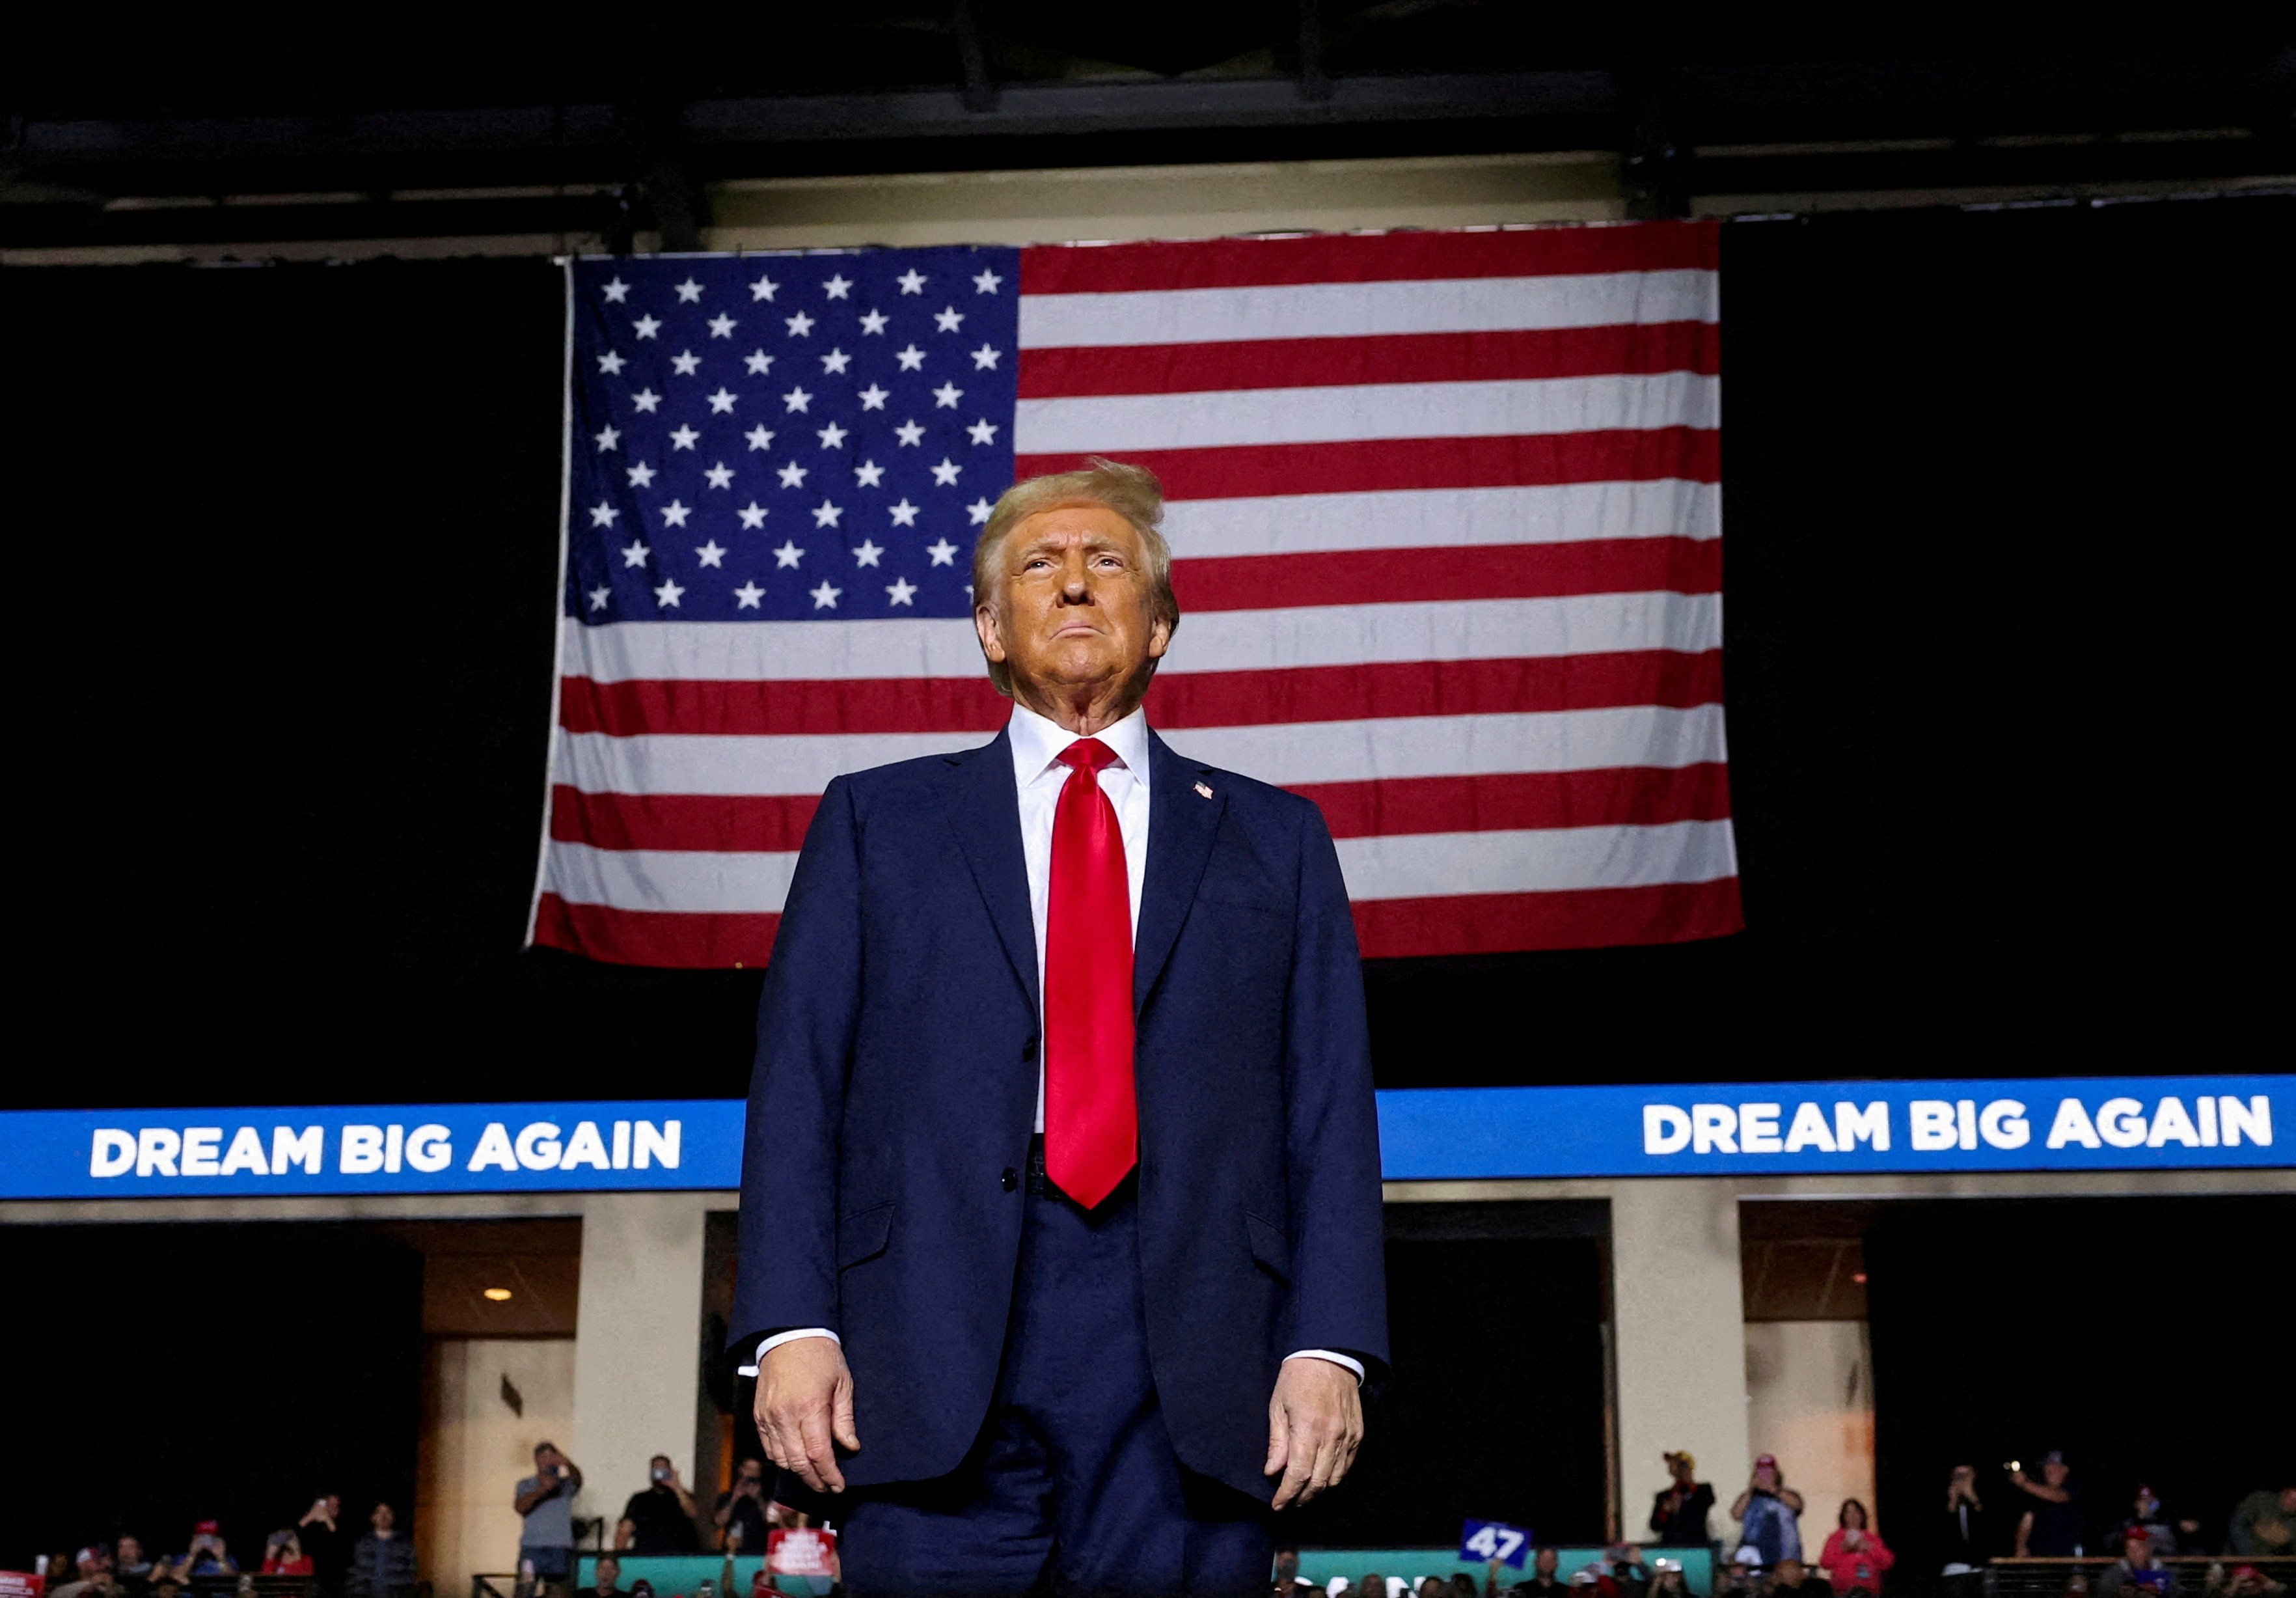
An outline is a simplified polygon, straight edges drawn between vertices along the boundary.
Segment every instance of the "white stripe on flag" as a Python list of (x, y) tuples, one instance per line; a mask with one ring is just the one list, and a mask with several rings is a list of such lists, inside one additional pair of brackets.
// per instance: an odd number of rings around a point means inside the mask
[(1256, 670), (1392, 662), (1550, 657), (1657, 649), (1700, 652), (1720, 647), (1719, 595), (1647, 592), (1522, 599), (1430, 602), (1204, 612), (1185, 617), (1160, 671), (1176, 673)]
[(592, 627), (567, 618), (562, 669), (567, 676), (603, 682), (641, 680), (787, 681), (984, 676), (986, 670), (975, 631), (968, 619), (775, 622), (627, 622)]
[(549, 846), (545, 887), (570, 903), (652, 912), (766, 914), (782, 910), (798, 856), (795, 852), (733, 852), (612, 850), (575, 842), (554, 840)]
[[(1407, 661), (1529, 658), (1658, 649), (1700, 652), (1720, 647), (1719, 595), (1646, 592), (1546, 598), (1431, 602), (1201, 612), (1185, 617), (1160, 671), (1177, 674)], [(800, 681), (841, 678), (976, 678), (986, 675), (972, 627), (962, 619), (830, 623), (722, 623), (633, 622), (591, 627), (569, 619), (563, 671), (603, 683), (635, 680)]]
[[(1599, 709), (1375, 719), (1188, 729), (1169, 740), (1186, 757), (1281, 785), (1384, 779), (1551, 772), (1628, 766), (1670, 768), (1724, 758), (1723, 709), (1712, 704), (1685, 709), (1638, 706)], [(846, 734), (610, 734), (561, 732), (555, 780), (587, 793), (762, 796), (816, 793), (836, 776), (894, 762), (978, 747), (988, 740), (984, 733)]]
[(1470, 894), (1530, 892), (1624, 888), (1715, 881), (1736, 873), (1730, 822), (1716, 820), (1665, 824), (1350, 838), (1335, 844), (1350, 900), (1374, 900)]
[(1138, 346), (1300, 338), (1546, 329), (1718, 319), (1718, 274), (1705, 269), (1663, 271), (1525, 277), (1292, 284), (1264, 287), (1024, 295), (1020, 303), (1019, 343), (1022, 348)]
[(1020, 455), (1103, 453), (1390, 439), (1533, 435), (1668, 427), (1713, 428), (1718, 419), (1718, 379), (1684, 371), (1651, 374), (1297, 388), (1020, 400), (1013, 436)]
[(1709, 540), (1720, 534), (1720, 487), (1679, 479), (1464, 489), (1406, 490), (1169, 502), (1163, 530), (1177, 560), (1349, 550), (1560, 543), (1600, 539), (1677, 536)]

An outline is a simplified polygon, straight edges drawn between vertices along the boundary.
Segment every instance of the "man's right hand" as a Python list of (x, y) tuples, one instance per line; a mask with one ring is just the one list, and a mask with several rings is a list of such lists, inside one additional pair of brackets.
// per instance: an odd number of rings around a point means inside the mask
[(855, 1429), (852, 1380), (839, 1342), (826, 1337), (804, 1337), (779, 1345), (765, 1356), (757, 1383), (754, 1414), (758, 1430), (771, 1463), (795, 1474), (814, 1491), (841, 1492), (846, 1485), (836, 1461), (835, 1445), (857, 1452), (861, 1446)]

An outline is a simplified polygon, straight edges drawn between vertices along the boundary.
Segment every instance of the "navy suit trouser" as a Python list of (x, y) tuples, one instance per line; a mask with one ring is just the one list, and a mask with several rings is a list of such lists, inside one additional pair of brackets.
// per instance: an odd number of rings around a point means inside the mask
[(1090, 1216), (1032, 1180), (1005, 1346), (992, 1407), (974, 1447), (958, 1471), (930, 1482), (859, 1490), (846, 1510), (840, 1539), (844, 1586), (857, 1598), (994, 1598), (1048, 1593), (1063, 1598), (1241, 1597), (1265, 1593), (1273, 1561), (1267, 1506), (1182, 1466), (1167, 1432), (1149, 1365), (1137, 1236), (1137, 1209), (1128, 1185)]

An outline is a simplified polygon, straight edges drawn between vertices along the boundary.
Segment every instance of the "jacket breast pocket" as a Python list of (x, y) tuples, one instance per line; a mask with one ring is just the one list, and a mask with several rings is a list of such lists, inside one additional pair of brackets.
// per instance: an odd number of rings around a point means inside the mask
[(842, 1217), (838, 1224), (837, 1267), (840, 1272), (883, 1254), (889, 1246), (890, 1230), (898, 1205), (896, 1201), (890, 1201)]
[(1246, 1209), (1243, 1214), (1247, 1244), (1254, 1261), (1279, 1280), (1287, 1283), (1291, 1281), (1292, 1261), (1288, 1238), (1283, 1227)]

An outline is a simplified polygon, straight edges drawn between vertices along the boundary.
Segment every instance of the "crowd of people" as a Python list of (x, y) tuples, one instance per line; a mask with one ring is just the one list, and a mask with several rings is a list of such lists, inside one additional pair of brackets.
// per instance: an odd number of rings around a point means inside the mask
[[(1778, 1459), (1765, 1453), (1726, 1512), (1732, 1535), (1713, 1537), (1718, 1497), (1687, 1451), (1665, 1455), (1670, 1484), (1656, 1494), (1646, 1523), (1652, 1549), (1710, 1549), (1714, 1561), (1712, 1598), (1883, 1598), (1886, 1586), (1907, 1586), (1944, 1598), (1999, 1598), (1990, 1570), (2001, 1558), (2080, 1559), (2050, 1591), (2082, 1598), (2284, 1598), (2286, 1561), (2296, 1561), (2296, 1486), (2259, 1489), (2210, 1520), (2169, 1506), (2144, 1483), (2124, 1502), (2095, 1505), (2064, 1454), (2051, 1451), (2033, 1472), (2011, 1461), (1998, 1484), (1985, 1487), (1974, 1465), (1953, 1466), (1924, 1545), (1937, 1551), (1933, 1569), (1906, 1570), (1860, 1499), (1847, 1498), (1813, 1554), (1804, 1537), (1805, 1496), (1788, 1484)], [(621, 1555), (726, 1554), (729, 1569), (691, 1598), (732, 1598), (731, 1557), (767, 1554), (748, 1598), (812, 1588), (838, 1576), (835, 1533), (775, 1499), (764, 1463), (743, 1458), (729, 1487), (707, 1504), (694, 1496), (666, 1454), (652, 1457), (647, 1486), (629, 1496), (610, 1530), (578, 1524), (572, 1511), (584, 1475), (562, 1450), (545, 1441), (534, 1449), (534, 1472), (516, 1484), (512, 1504), (521, 1520), (519, 1579), (522, 1590), (571, 1593), (579, 1543), (605, 1549), (577, 1598), (670, 1598), (641, 1576), (624, 1587)], [(219, 1587), (285, 1589), (316, 1598), (413, 1598), (418, 1581), (416, 1553), (390, 1503), (374, 1504), (359, 1530), (331, 1493), (266, 1536), (260, 1554), (234, 1555), (215, 1520), (198, 1521), (176, 1553), (152, 1555), (134, 1534), (45, 1558), (46, 1598), (173, 1598)], [(1622, 1543), (1567, 1574), (1554, 1546), (1531, 1550), (1521, 1578), (1494, 1560), (1480, 1582), (1466, 1575), (1360, 1576), (1310, 1584), (1300, 1578), (1297, 1549), (1278, 1550), (1275, 1590), (1280, 1598), (1297, 1598), (1309, 1585), (1333, 1598), (1689, 1598), (1681, 1561)]]
[(363, 1533), (346, 1521), (340, 1496), (329, 1493), (316, 1498), (297, 1521), (276, 1528), (266, 1537), (261, 1554), (242, 1559), (231, 1551), (217, 1520), (199, 1520), (176, 1553), (152, 1555), (135, 1534), (47, 1556), (40, 1561), (48, 1598), (179, 1598), (189, 1590), (228, 1586), (243, 1594), (253, 1590), (259, 1576), (272, 1593), (300, 1589), (316, 1598), (409, 1598), (418, 1583), (414, 1545), (398, 1527), (395, 1510), (388, 1502), (373, 1504)]

